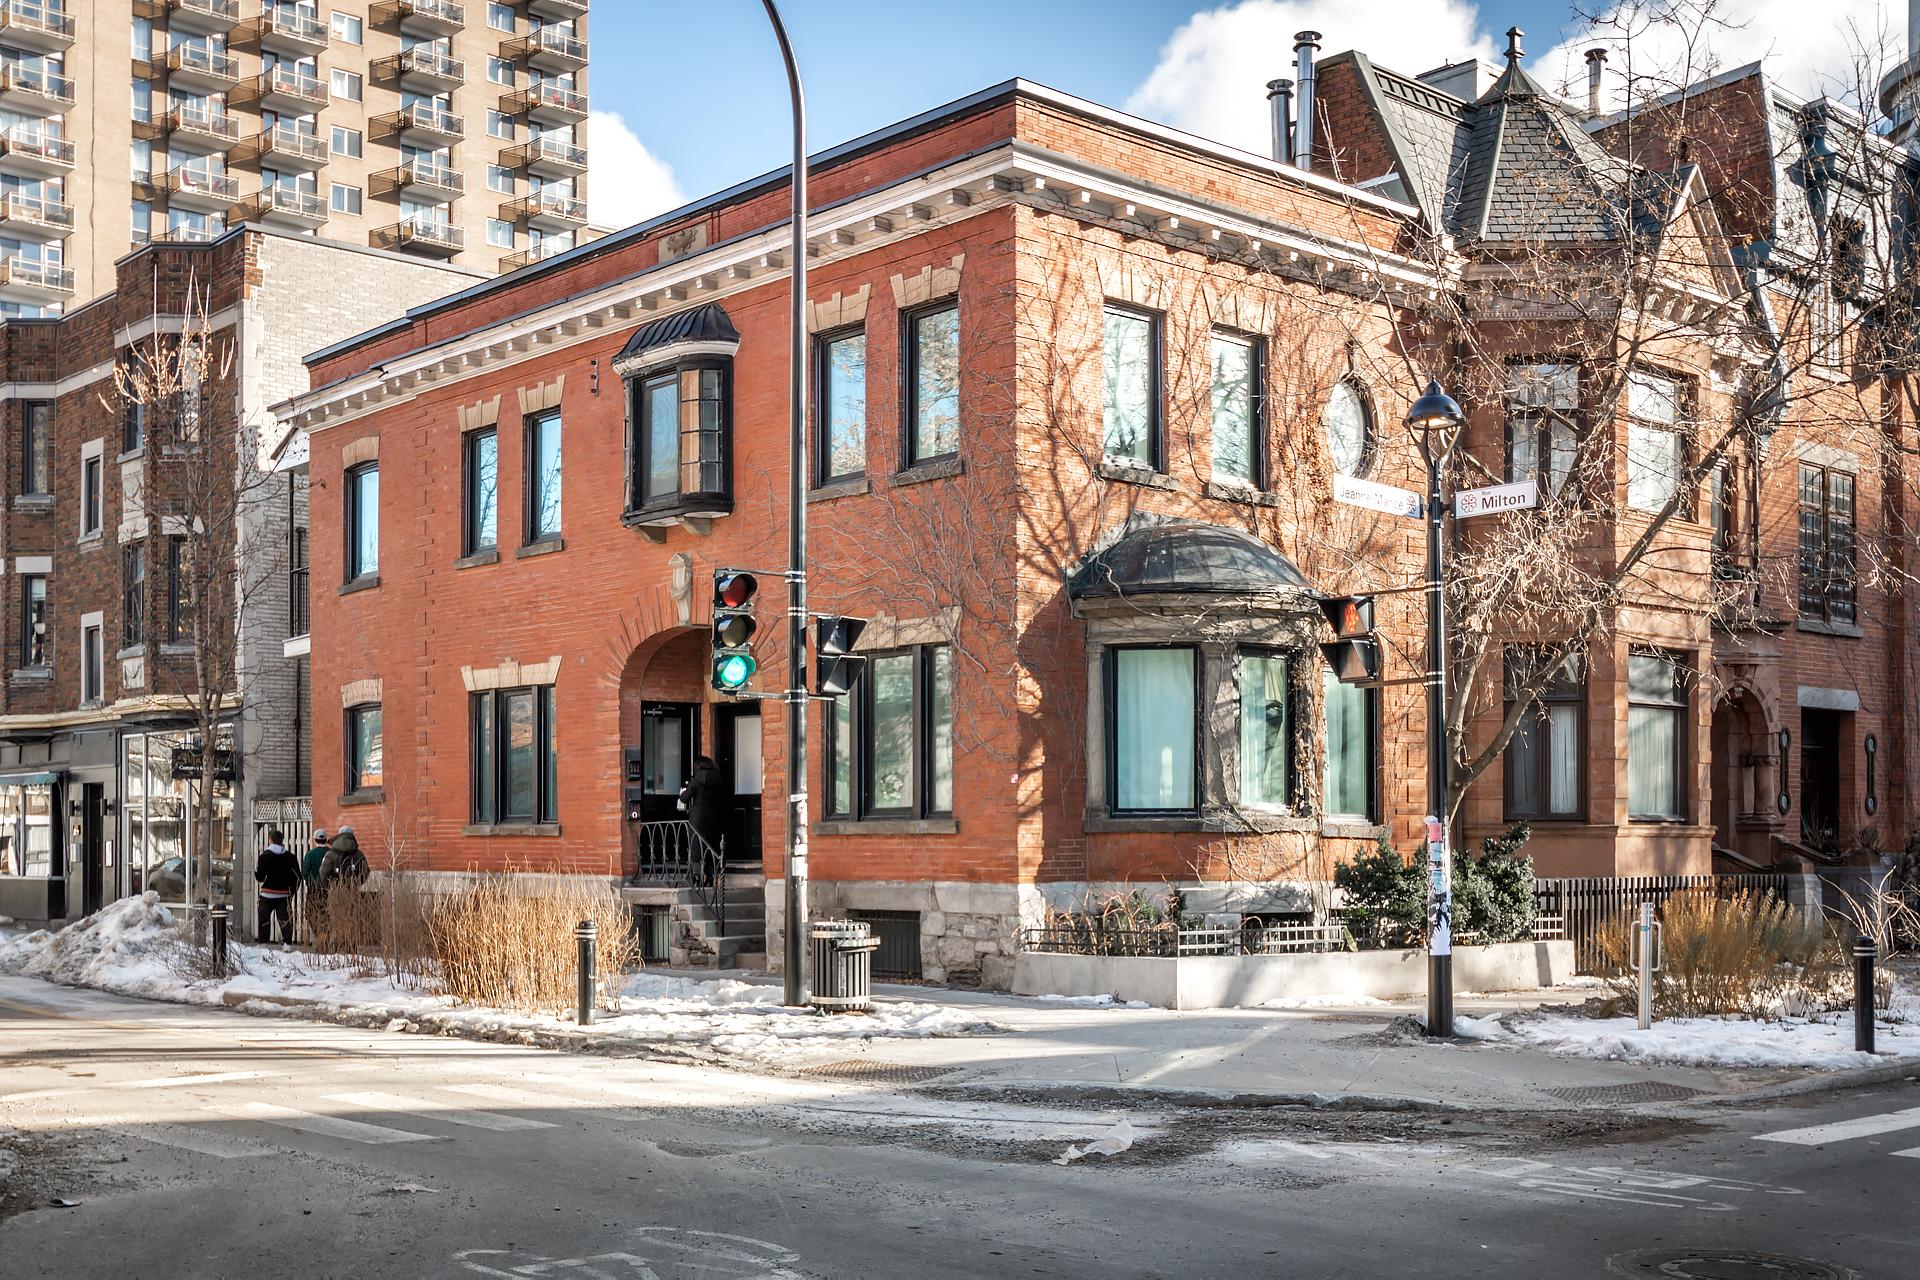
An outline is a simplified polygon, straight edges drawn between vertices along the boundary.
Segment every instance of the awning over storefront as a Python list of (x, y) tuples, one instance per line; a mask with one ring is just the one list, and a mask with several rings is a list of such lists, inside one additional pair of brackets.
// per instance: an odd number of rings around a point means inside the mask
[(1229, 596), (1293, 594), (1311, 592), (1311, 585), (1291, 561), (1247, 532), (1197, 521), (1172, 520), (1148, 522), (1134, 519), (1118, 539), (1086, 559), (1068, 578), (1068, 593), (1076, 600), (1113, 596), (1206, 594)]
[(61, 780), (64, 770), (44, 771), (33, 772), (0, 772), (0, 786), (18, 786), (53, 785)]

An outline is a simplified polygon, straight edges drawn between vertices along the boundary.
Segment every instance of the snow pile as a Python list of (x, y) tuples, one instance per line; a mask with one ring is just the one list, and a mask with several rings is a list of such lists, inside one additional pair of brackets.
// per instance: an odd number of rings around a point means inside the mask
[(1389, 1007), (1388, 1001), (1362, 994), (1325, 994), (1308, 996), (1275, 998), (1262, 1003), (1259, 1007), (1268, 1009), (1292, 1010), (1335, 1009)]
[(1112, 994), (1090, 995), (1074, 995), (1042, 994), (1034, 998), (1058, 1007), (1091, 1008), (1146, 1009), (1152, 1007), (1148, 1002), (1136, 1000), (1124, 1001)]
[(157, 894), (124, 899), (57, 933), (38, 930), (0, 948), (0, 970), (74, 985), (94, 987), (123, 994), (171, 999), (183, 982), (179, 973), (188, 957), (172, 913), (158, 903)]
[(1736, 1016), (1660, 1019), (1641, 1032), (1631, 1017), (1595, 1019), (1574, 1015), (1538, 1013), (1505, 1015), (1486, 1037), (1562, 1055), (1702, 1067), (1849, 1069), (1883, 1064), (1891, 1058), (1920, 1057), (1920, 1026), (1882, 1023), (1876, 1028), (1876, 1054), (1855, 1051), (1851, 1014), (1843, 1014), (1822, 1020), (1786, 1018), (1775, 1021), (1757, 1021)]

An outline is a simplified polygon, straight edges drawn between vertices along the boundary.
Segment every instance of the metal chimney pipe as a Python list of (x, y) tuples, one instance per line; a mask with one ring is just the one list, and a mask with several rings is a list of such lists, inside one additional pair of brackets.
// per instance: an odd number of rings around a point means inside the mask
[(1597, 117), (1602, 114), (1602, 76), (1608, 54), (1604, 48), (1597, 47), (1588, 49), (1585, 55), (1588, 77), (1588, 108), (1590, 115)]
[(1271, 117), (1271, 145), (1272, 159), (1278, 163), (1287, 164), (1291, 158), (1292, 104), (1294, 81), (1282, 78), (1269, 81), (1267, 86)]
[(1320, 32), (1308, 30), (1296, 33), (1296, 106), (1294, 160), (1301, 169), (1312, 170), (1313, 150), (1312, 138), (1314, 95), (1314, 56), (1319, 48)]

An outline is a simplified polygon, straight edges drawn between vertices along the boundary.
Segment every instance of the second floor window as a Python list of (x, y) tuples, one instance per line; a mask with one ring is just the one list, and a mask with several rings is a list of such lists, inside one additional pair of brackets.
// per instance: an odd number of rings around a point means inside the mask
[(309, 531), (302, 526), (291, 529), (289, 551), (289, 636), (307, 635), (310, 629), (309, 596)]
[(53, 433), (52, 426), (52, 405), (45, 402), (28, 402), (23, 409), (21, 494), (37, 496), (51, 494)]
[(350, 469), (346, 476), (346, 578), (349, 582), (365, 577), (377, 576), (379, 559), (379, 471), (376, 463), (366, 463)]
[(1324, 815), (1331, 817), (1372, 821), (1378, 810), (1376, 781), (1379, 757), (1377, 691), (1340, 682), (1330, 670), (1323, 672), (1323, 695), (1325, 746)]
[(1676, 493), (1684, 467), (1683, 448), (1680, 432), (1683, 390), (1678, 380), (1636, 369), (1629, 373), (1627, 392), (1629, 419), (1626, 456), (1629, 506), (1635, 510), (1658, 513)]
[(1798, 595), (1800, 616), (1848, 625), (1856, 621), (1855, 512), (1855, 477), (1848, 473), (1803, 463), (1799, 467), (1799, 496)]
[(822, 483), (857, 477), (865, 472), (866, 432), (866, 335), (862, 328), (819, 336), (816, 341), (817, 482)]
[[(1508, 819), (1573, 819), (1583, 815), (1581, 772), (1585, 687), (1581, 662), (1571, 656), (1550, 676), (1521, 715), (1505, 754), (1505, 811)], [(1504, 654), (1506, 689), (1505, 710), (1510, 713), (1522, 689), (1532, 682), (1542, 656), (1528, 647), (1510, 646)]]
[[(174, 644), (190, 641), (193, 637), (192, 604), (193, 592), (189, 546), (186, 536), (174, 535), (166, 539), (167, 593), (165, 623), (165, 641)], [(304, 580), (305, 572), (303, 559), (296, 579), (301, 588), (301, 594), (290, 610), (290, 620), (304, 622), (305, 602)], [(304, 558), (305, 530), (297, 530), (299, 550)], [(290, 630), (289, 635), (305, 634), (304, 625), (299, 631)]]
[(1110, 304), (1103, 311), (1103, 456), (1113, 462), (1149, 469), (1158, 469), (1161, 455), (1160, 320), (1157, 315)]
[(935, 307), (909, 314), (905, 322), (908, 352), (906, 388), (907, 465), (958, 455), (959, 443), (960, 330), (958, 304), (950, 300)]
[(123, 546), (123, 627), (122, 648), (129, 648), (143, 643), (145, 635), (146, 582), (146, 550), (144, 542), (132, 542)]
[(384, 749), (381, 705), (375, 704), (356, 705), (347, 709), (345, 715), (345, 783), (347, 792), (351, 794), (380, 789), (384, 782)]
[(50, 666), (50, 638), (48, 624), (47, 579), (42, 574), (22, 577), (21, 649), (20, 666), (28, 668), (44, 668)]
[(81, 700), (84, 705), (95, 705), (104, 701), (104, 659), (102, 626), (92, 623), (82, 629), (81, 678)]
[(1109, 650), (1108, 661), (1112, 808), (1117, 812), (1186, 812), (1196, 809), (1197, 650), (1190, 646), (1168, 647), (1116, 647)]
[(1217, 331), (1212, 336), (1212, 431), (1213, 475), (1217, 478), (1258, 488), (1264, 486), (1262, 387), (1262, 345), (1259, 339)]
[(103, 482), (103, 458), (96, 453), (85, 457), (82, 464), (81, 533), (82, 537), (91, 537), (102, 532)]
[(1628, 685), (1628, 817), (1633, 820), (1676, 821), (1684, 819), (1689, 704), (1687, 678), (1678, 660), (1664, 653), (1635, 653), (1629, 656)]
[(562, 418), (557, 410), (527, 420), (525, 428), (526, 520), (526, 542), (531, 543), (558, 538), (561, 533), (562, 507)]
[(464, 439), (464, 479), (463, 554), (469, 556), (497, 547), (497, 429), (470, 432)]
[(1579, 374), (1576, 366), (1557, 364), (1527, 364), (1508, 368), (1506, 466), (1508, 482), (1536, 481), (1542, 499), (1559, 494), (1572, 471), (1577, 451), (1576, 427), (1579, 410)]
[(682, 508), (690, 498), (706, 505), (731, 504), (731, 361), (705, 358), (680, 363), (634, 377), (629, 384), (633, 472), (630, 485), (630, 512)]

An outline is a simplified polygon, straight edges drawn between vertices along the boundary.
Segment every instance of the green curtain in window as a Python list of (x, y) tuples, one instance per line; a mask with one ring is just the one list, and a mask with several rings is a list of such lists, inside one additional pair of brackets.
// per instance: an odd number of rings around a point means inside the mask
[(1195, 806), (1194, 747), (1195, 725), (1195, 652), (1190, 649), (1124, 649), (1114, 651), (1115, 785), (1114, 808), (1122, 810), (1186, 810)]
[(1328, 816), (1370, 818), (1368, 798), (1369, 742), (1367, 691), (1341, 682), (1330, 671), (1323, 674), (1326, 751), (1326, 775), (1324, 811)]

